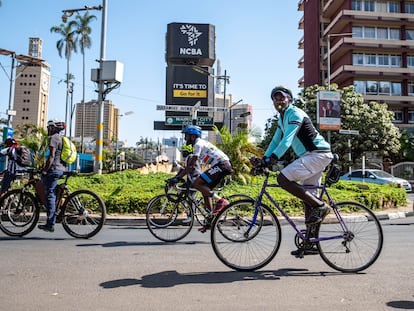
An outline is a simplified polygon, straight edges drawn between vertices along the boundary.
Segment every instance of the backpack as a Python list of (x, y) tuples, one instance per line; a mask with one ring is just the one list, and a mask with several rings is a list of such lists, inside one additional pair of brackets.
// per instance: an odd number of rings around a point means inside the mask
[(19, 166), (23, 167), (32, 166), (32, 158), (31, 154), (30, 149), (25, 146), (19, 146), (14, 148), (16, 152), (16, 162)]
[(74, 163), (77, 157), (77, 152), (76, 147), (72, 141), (67, 137), (66, 136), (62, 136), (62, 143), (61, 160), (67, 164), (71, 164)]

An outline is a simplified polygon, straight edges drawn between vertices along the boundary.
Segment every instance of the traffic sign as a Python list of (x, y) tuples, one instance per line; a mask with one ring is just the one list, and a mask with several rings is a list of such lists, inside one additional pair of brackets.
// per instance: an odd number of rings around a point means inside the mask
[(338, 133), (342, 134), (355, 135), (359, 135), (359, 131), (357, 130), (344, 130), (342, 129), (338, 131), (340, 132)]
[(228, 108), (220, 107), (199, 106), (192, 106), (172, 105), (157, 105), (155, 110), (174, 111), (182, 111), (191, 112), (193, 109), (200, 112), (210, 112), (214, 111), (219, 112), (228, 112), (229, 110)]
[[(168, 125), (185, 125), (192, 124), (192, 117), (190, 116), (168, 116), (167, 118), (166, 116), (165, 124)], [(214, 121), (212, 117), (211, 117), (205, 116), (207, 117), (197, 117), (196, 121), (196, 125), (213, 125)]]

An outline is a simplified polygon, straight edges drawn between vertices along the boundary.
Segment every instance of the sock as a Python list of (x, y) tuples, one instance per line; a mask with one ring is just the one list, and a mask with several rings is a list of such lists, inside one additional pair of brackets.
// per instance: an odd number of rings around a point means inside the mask
[(222, 198), (220, 197), (215, 193), (213, 193), (211, 197), (213, 198), (211, 199), (218, 200)]

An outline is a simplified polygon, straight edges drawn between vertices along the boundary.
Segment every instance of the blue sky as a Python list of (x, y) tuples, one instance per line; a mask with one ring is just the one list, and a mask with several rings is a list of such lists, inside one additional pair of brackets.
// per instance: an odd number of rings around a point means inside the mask
[[(222, 71), (226, 70), (231, 82), (227, 86), (227, 93), (232, 94), (234, 102), (243, 99), (243, 104), (251, 104), (253, 108), (253, 124), (263, 130), (266, 120), (274, 115), (274, 109), (268, 94), (277, 83), (289, 86), (295, 95), (299, 92), (297, 80), (304, 74), (298, 67), (298, 61), (303, 52), (298, 49), (298, 42), (304, 33), (298, 29), (298, 22), (302, 13), (297, 11), (297, 0), (286, 1), (264, 0), (189, 1), (175, 0), (108, 0), (106, 43), (106, 60), (117, 60), (124, 64), (123, 82), (119, 88), (113, 91), (107, 96), (123, 114), (131, 110), (135, 113), (121, 118), (119, 138), (127, 142), (127, 146), (133, 146), (142, 137), (147, 137), (155, 140), (180, 135), (178, 131), (153, 131), (153, 120), (164, 121), (164, 112), (155, 110), (157, 105), (166, 105), (165, 98), (166, 83), (165, 38), (168, 23), (176, 22), (214, 24), (216, 33), (216, 59), (220, 60)], [(51, 79), (49, 109), (49, 118), (65, 118), (65, 84), (58, 82), (65, 79), (66, 69), (66, 59), (59, 57), (56, 45), (61, 36), (50, 32), (50, 28), (61, 24), (62, 10), (102, 5), (102, 0), (2, 0), (0, 11), (0, 48), (14, 51), (18, 54), (28, 54), (29, 37), (40, 37), (43, 41), (43, 57), (51, 66)], [(89, 11), (98, 18), (92, 22), (92, 48), (86, 51), (86, 100), (97, 99), (96, 86), (90, 79), (90, 69), (99, 67), (96, 61), (100, 55), (101, 11)], [(4, 69), (0, 69), (0, 112), (2, 118), (8, 106), (11, 58), (0, 55), (0, 62)], [(74, 102), (79, 102), (82, 98), (82, 57), (79, 53), (72, 56), (70, 72), (75, 76)]]

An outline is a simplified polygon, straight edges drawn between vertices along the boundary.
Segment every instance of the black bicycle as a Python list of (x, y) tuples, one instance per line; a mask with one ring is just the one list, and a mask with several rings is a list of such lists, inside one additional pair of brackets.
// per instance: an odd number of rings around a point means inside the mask
[[(170, 186), (166, 180), (165, 193), (154, 197), (148, 202), (146, 213), (146, 220), (147, 226), (152, 235), (158, 239), (167, 242), (174, 242), (182, 239), (190, 233), (195, 221), (202, 226), (208, 226), (214, 217), (210, 210), (206, 209), (204, 205), (204, 200), (200, 193), (195, 189), (191, 187), (189, 183), (182, 179), (177, 185)], [(243, 194), (234, 194), (236, 195), (224, 196), (229, 202), (240, 200), (255, 201), (250, 196)], [(220, 187), (212, 191), (222, 194), (224, 187)]]
[[(61, 223), (66, 232), (70, 235), (76, 238), (90, 238), (97, 234), (103, 227), (106, 217), (106, 210), (105, 203), (97, 193), (87, 189), (81, 189), (71, 192), (67, 185), (68, 179), (78, 173), (76, 172), (64, 172), (64, 182), (59, 184), (57, 188), (56, 203), (56, 222)], [(39, 219), (41, 207), (45, 202), (43, 185), (39, 177), (40, 171), (29, 169), (24, 172), (29, 173), (29, 178), (20, 189), (12, 189), (6, 192), (0, 199), (0, 230), (10, 236), (17, 236), (21, 237), (30, 233), (35, 227)]]

